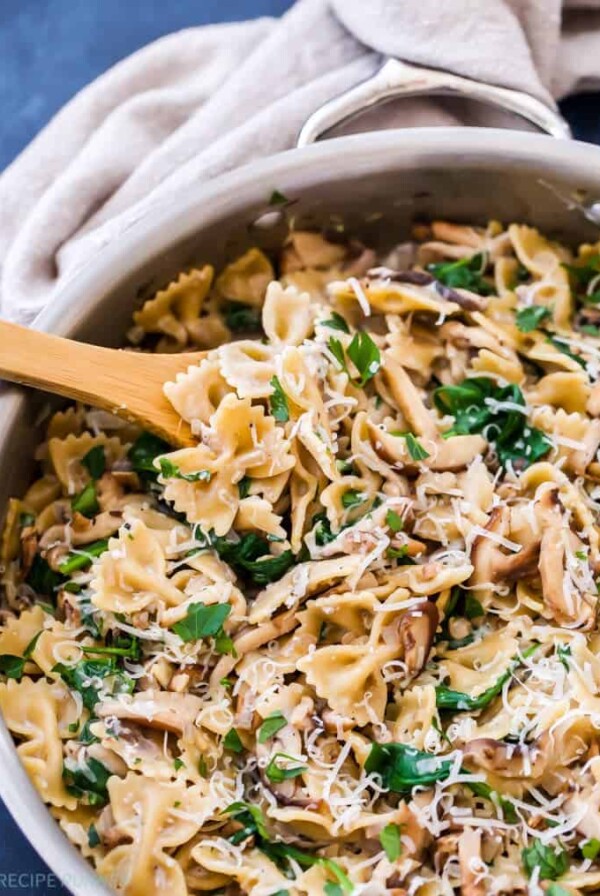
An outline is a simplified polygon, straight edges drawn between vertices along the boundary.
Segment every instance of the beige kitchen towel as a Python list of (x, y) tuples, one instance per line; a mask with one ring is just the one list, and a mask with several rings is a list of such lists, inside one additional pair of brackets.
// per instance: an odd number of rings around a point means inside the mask
[[(158, 205), (174, 203), (192, 187), (252, 159), (292, 147), (302, 123), (317, 106), (374, 73), (385, 54), (528, 92), (548, 103), (573, 91), (600, 88), (600, 0), (397, 0), (299, 0), (283, 18), (189, 29), (163, 38), (124, 60), (79, 93), (0, 177), (0, 314), (28, 323), (91, 256)], [(441, 100), (411, 100), (383, 107), (369, 117), (369, 127), (468, 123), (464, 116), (445, 108)], [(482, 111), (470, 122), (495, 122), (492, 111)]]

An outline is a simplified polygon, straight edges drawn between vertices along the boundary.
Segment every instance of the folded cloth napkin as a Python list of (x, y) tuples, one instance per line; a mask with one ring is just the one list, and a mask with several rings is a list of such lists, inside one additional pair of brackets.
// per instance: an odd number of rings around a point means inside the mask
[[(176, 202), (188, 189), (246, 161), (292, 147), (303, 122), (320, 104), (371, 75), (387, 55), (528, 92), (549, 104), (570, 92), (600, 87), (600, 0), (356, 0), (299, 0), (283, 18), (188, 29), (159, 40), (120, 63), (79, 93), (0, 177), (0, 314), (24, 322), (30, 321), (91, 256), (158, 205)], [(433, 100), (406, 100), (382, 107), (368, 118), (368, 128), (465, 123), (466, 117)], [(491, 110), (482, 110), (477, 123), (496, 121)]]

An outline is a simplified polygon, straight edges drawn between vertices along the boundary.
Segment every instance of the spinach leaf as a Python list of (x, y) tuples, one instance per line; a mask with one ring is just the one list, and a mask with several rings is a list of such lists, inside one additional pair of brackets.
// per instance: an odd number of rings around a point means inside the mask
[(436, 704), (439, 709), (462, 711), (474, 711), (484, 709), (501, 693), (504, 686), (511, 678), (515, 670), (520, 666), (523, 659), (531, 655), (539, 645), (535, 644), (523, 651), (522, 658), (518, 656), (513, 658), (506, 671), (499, 677), (495, 683), (476, 697), (442, 686), (436, 687)]
[(584, 302), (590, 302), (595, 305), (600, 299), (600, 294), (595, 291), (589, 295), (586, 293), (592, 281), (600, 274), (600, 254), (593, 254), (586, 259), (585, 263), (565, 264), (562, 265), (570, 275), (571, 284), (575, 286), (576, 291)]
[(556, 883), (551, 883), (546, 891), (547, 896), (572, 896), (572, 890), (568, 890)]
[(350, 359), (358, 370), (360, 378), (357, 384), (363, 387), (377, 372), (381, 366), (381, 355), (377, 346), (367, 332), (358, 331), (354, 336), (347, 349), (347, 354)]
[(415, 786), (429, 786), (448, 777), (454, 761), (421, 751), (401, 743), (373, 743), (365, 765), (367, 773), (375, 772), (380, 775), (383, 787), (396, 793), (410, 793)]
[(432, 264), (427, 265), (427, 270), (439, 281), (452, 288), (462, 288), (486, 297), (493, 293), (493, 288), (482, 276), (486, 266), (486, 257), (480, 252), (470, 257), (461, 259), (457, 261)]
[(174, 478), (183, 480), (189, 482), (195, 482), (199, 481), (208, 482), (212, 479), (212, 472), (206, 469), (195, 472), (187, 473), (182, 472), (178, 466), (165, 457), (159, 457), (158, 462), (161, 475), (165, 478)]
[(459, 385), (438, 387), (433, 394), (434, 403), (440, 412), (454, 416), (455, 424), (444, 436), (482, 433), (494, 445), (500, 462), (504, 467), (510, 462), (522, 469), (543, 457), (551, 449), (551, 442), (542, 431), (528, 425), (526, 415), (516, 408), (526, 406), (520, 387), (513, 384), (499, 386), (490, 377), (474, 377), (466, 379)]
[(287, 754), (278, 752), (271, 759), (265, 770), (266, 775), (273, 783), (279, 783), (289, 779), (292, 779), (300, 775), (309, 768), (305, 765), (297, 765), (290, 767), (282, 766), (277, 764), (278, 759), (288, 760), (293, 762), (295, 759)]
[(247, 304), (235, 302), (228, 302), (223, 306), (223, 311), (225, 322), (228, 328), (234, 332), (256, 332), (261, 330), (261, 315), (259, 310)]
[(111, 694), (132, 693), (136, 682), (117, 668), (115, 660), (110, 656), (105, 659), (84, 659), (73, 665), (57, 664), (53, 667), (52, 671), (60, 675), (69, 688), (80, 693), (84, 707), (92, 711), (100, 699), (99, 692), (105, 680), (112, 679), (106, 683), (110, 685), (109, 690)]
[(157, 468), (154, 466), (154, 462), (157, 457), (165, 454), (170, 451), (170, 446), (165, 441), (150, 433), (144, 432), (137, 439), (128, 451), (128, 458), (132, 465), (134, 471), (141, 475), (143, 480), (155, 479), (158, 474)]
[(2, 654), (0, 657), (0, 674), (4, 675), (9, 679), (13, 679), (18, 680), (22, 677), (25, 661), (23, 657), (9, 654)]
[(421, 461), (429, 457), (430, 455), (415, 436), (409, 432), (405, 434), (406, 445), (410, 455), (413, 460)]
[(100, 845), (101, 840), (96, 828), (92, 823), (88, 829), (88, 845), (93, 848)]
[(81, 492), (74, 496), (71, 501), (71, 505), (73, 512), (77, 512), (88, 518), (94, 517), (100, 510), (99, 504), (97, 498), (96, 487), (94, 481), (90, 481)]
[(260, 585), (265, 585), (281, 578), (284, 574), (294, 563), (294, 557), (291, 550), (287, 550), (278, 555), (271, 555), (269, 542), (255, 533), (250, 532), (244, 535), (237, 541), (230, 541), (226, 538), (212, 535), (209, 540), (211, 546), (227, 564), (231, 566), (240, 576), (245, 577), (255, 584)]
[(269, 205), (282, 205), (287, 204), (291, 201), (283, 193), (276, 189), (272, 193), (269, 200)]
[(238, 490), (240, 501), (249, 496), (252, 480), (249, 476), (245, 475), (238, 483)]
[(591, 838), (581, 845), (581, 852), (584, 858), (592, 860), (595, 860), (600, 852), (600, 840), (595, 838)]
[(386, 523), (387, 525), (393, 533), (397, 533), (403, 530), (404, 526), (404, 522), (403, 517), (396, 512), (392, 510), (388, 510), (386, 516)]
[(90, 565), (93, 559), (99, 556), (108, 549), (108, 539), (101, 539), (84, 546), (77, 550), (68, 554), (58, 563), (58, 568), (61, 574), (65, 576), (69, 576), (73, 573)]
[(502, 811), (505, 820), (509, 823), (514, 824), (518, 823), (519, 819), (514, 805), (510, 799), (504, 797), (494, 790), (485, 782), (473, 781), (465, 781), (464, 785), (470, 789), (476, 796), (488, 799), (493, 803), (499, 805)]
[(227, 749), (235, 753), (243, 753), (244, 747), (237, 731), (233, 727), (225, 736), (223, 740), (223, 746)]
[(206, 605), (201, 602), (191, 604), (188, 608), (186, 616), (172, 626), (173, 631), (185, 642), (199, 640), (206, 637), (215, 637), (221, 634), (223, 624), (231, 612), (231, 605), (227, 603), (221, 603)]
[(26, 577), (25, 581), (37, 595), (54, 597), (55, 592), (64, 583), (64, 578), (56, 572), (52, 570), (46, 560), (42, 558), (40, 554), (36, 554)]
[(383, 828), (379, 836), (380, 842), (384, 850), (389, 861), (394, 862), (398, 859), (402, 852), (401, 833), (400, 827), (396, 824), (390, 823)]
[(273, 737), (276, 733), (288, 724), (284, 715), (279, 711), (275, 711), (268, 716), (267, 716), (259, 728), (257, 738), (259, 743), (263, 744)]
[(241, 843), (250, 837), (254, 837), (257, 847), (279, 866), (288, 865), (291, 858), (303, 868), (319, 864), (331, 874), (341, 886), (344, 893), (352, 893), (353, 887), (349, 879), (339, 864), (333, 860), (328, 858), (312, 855), (292, 845), (270, 840), (262, 810), (258, 806), (240, 801), (232, 804), (223, 810), (224, 814), (228, 814), (243, 827), (229, 837), (230, 842), (237, 844)]
[(103, 806), (108, 800), (107, 782), (113, 773), (98, 760), (89, 756), (84, 762), (79, 763), (66, 759), (63, 771), (63, 777), (67, 791), (71, 794), (93, 806)]
[(273, 388), (273, 392), (269, 397), (270, 412), (277, 422), (287, 422), (289, 419), (289, 409), (286, 395), (277, 376), (274, 375), (270, 380), (270, 384)]
[(357, 506), (363, 503), (366, 499), (363, 494), (355, 489), (348, 489), (342, 494), (341, 499), (342, 506), (346, 509), (349, 509)]
[(546, 342), (552, 345), (560, 352), (574, 361), (582, 367), (586, 369), (587, 363), (582, 356), (572, 351), (569, 346), (561, 337), (550, 334), (546, 334)]
[(256, 837), (259, 842), (263, 840), (268, 841), (269, 837), (264, 817), (262, 812), (258, 806), (240, 801), (231, 804), (223, 810), (223, 813), (230, 815), (232, 819), (236, 821), (243, 826), (241, 830), (237, 831), (232, 835), (229, 838), (232, 843), (237, 845), (251, 836)]
[(334, 311), (331, 315), (331, 318), (320, 322), (320, 325), (349, 334), (350, 330), (346, 321), (340, 314)]
[(538, 328), (541, 322), (550, 316), (551, 313), (549, 308), (539, 305), (533, 305), (519, 309), (516, 314), (516, 324), (518, 329), (523, 333), (529, 333)]
[(85, 466), (93, 480), (97, 480), (102, 476), (106, 469), (106, 461), (104, 445), (96, 445), (86, 453), (81, 462), (83, 466)]
[(539, 840), (534, 840), (532, 845), (523, 849), (521, 854), (524, 868), (530, 878), (536, 868), (539, 868), (539, 880), (555, 880), (566, 873), (569, 867), (569, 860), (567, 852), (560, 847), (554, 847), (542, 844)]

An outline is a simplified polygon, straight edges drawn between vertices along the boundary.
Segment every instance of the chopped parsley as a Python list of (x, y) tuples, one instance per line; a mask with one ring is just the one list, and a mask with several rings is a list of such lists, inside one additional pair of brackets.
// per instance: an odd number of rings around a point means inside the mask
[(164, 478), (174, 478), (183, 480), (189, 482), (210, 482), (213, 474), (208, 470), (202, 470), (195, 472), (187, 473), (183, 473), (178, 466), (173, 463), (166, 457), (157, 458), (161, 474)]
[(237, 731), (233, 727), (225, 736), (223, 740), (223, 747), (235, 753), (243, 753), (244, 747)]
[(381, 845), (384, 850), (389, 861), (394, 862), (398, 859), (402, 852), (401, 833), (400, 827), (396, 824), (390, 823), (383, 828), (379, 836)]
[(591, 860), (595, 860), (600, 852), (600, 839), (592, 838), (583, 843), (581, 847), (581, 852), (584, 858)]
[(386, 524), (390, 529), (393, 533), (397, 533), (403, 530), (404, 526), (404, 521), (402, 517), (395, 511), (391, 509), (387, 511), (386, 518)]
[(357, 506), (363, 503), (366, 499), (364, 494), (355, 489), (348, 489), (342, 494), (341, 499), (342, 506), (346, 509), (349, 509)]
[(283, 193), (276, 189), (271, 193), (269, 201), (269, 205), (282, 205), (287, 204), (291, 201)]
[[(346, 351), (338, 338), (330, 337), (328, 347), (341, 369), (345, 371), (356, 386), (363, 387), (377, 373), (381, 366), (381, 355), (377, 346), (367, 332), (360, 331), (355, 333)], [(346, 354), (358, 371), (358, 378), (352, 377), (347, 367)]]
[(275, 783), (279, 783), (289, 779), (293, 779), (308, 770), (306, 765), (297, 765), (290, 767), (282, 766), (277, 764), (278, 759), (288, 760), (294, 762), (295, 758), (284, 753), (276, 753), (272, 758), (266, 768), (265, 773), (269, 780)]
[(408, 431), (404, 436), (407, 448), (412, 459), (418, 461), (426, 460), (430, 455), (415, 436)]
[(490, 377), (475, 377), (466, 379), (460, 385), (442, 386), (436, 389), (433, 394), (434, 403), (441, 413), (451, 415), (456, 419), (453, 426), (443, 437), (468, 434), (481, 433), (490, 441), (494, 443), (499, 462), (504, 466), (511, 462), (521, 468), (528, 466), (546, 455), (552, 446), (547, 436), (540, 430), (528, 424), (526, 414), (517, 408), (525, 408), (525, 400), (519, 387), (514, 384), (500, 386)]
[(349, 334), (350, 330), (346, 320), (337, 312), (333, 311), (330, 318), (321, 322), (321, 325), (336, 330)]
[(531, 846), (523, 849), (521, 854), (524, 868), (530, 878), (534, 871), (539, 868), (539, 880), (555, 880), (565, 874), (570, 866), (567, 852), (559, 846), (555, 848), (549, 845), (545, 845), (538, 840), (534, 840)]
[(263, 744), (269, 740), (280, 730), (288, 724), (286, 719), (281, 711), (275, 711), (268, 716), (267, 716), (259, 728), (257, 737), (260, 744)]
[(277, 376), (274, 375), (270, 380), (270, 384), (273, 388), (273, 392), (269, 397), (270, 412), (277, 422), (287, 422), (289, 419), (289, 409), (286, 395)]
[(549, 317), (551, 313), (549, 308), (539, 305), (533, 305), (520, 309), (516, 314), (516, 324), (518, 329), (523, 333), (529, 333), (538, 328), (540, 324)]
[(465, 289), (483, 296), (487, 296), (493, 294), (493, 287), (482, 277), (486, 267), (486, 258), (481, 252), (454, 262), (435, 263), (427, 265), (427, 269), (435, 279), (451, 288)]

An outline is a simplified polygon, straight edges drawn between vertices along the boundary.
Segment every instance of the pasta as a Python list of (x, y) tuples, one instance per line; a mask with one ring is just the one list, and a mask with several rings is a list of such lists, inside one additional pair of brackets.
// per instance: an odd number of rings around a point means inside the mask
[(572, 251), (525, 225), (491, 223), (484, 228), (439, 221), (416, 227), (411, 240), (381, 258), (354, 239), (292, 229), (282, 249), (267, 254), (254, 247), (216, 274), (210, 265), (185, 272), (136, 311), (129, 340), (140, 350), (208, 349), (203, 359), (164, 387), (165, 394), (198, 442), (179, 451), (107, 414), (76, 406), (53, 414), (37, 454), (41, 474), (22, 498), (11, 499), (0, 544), (4, 603), (0, 633), (0, 708), (30, 778), (66, 834), (116, 892), (129, 896), (380, 894), (415, 896), (595, 893), (600, 889), (600, 638), (597, 627), (600, 574), (600, 244)]

